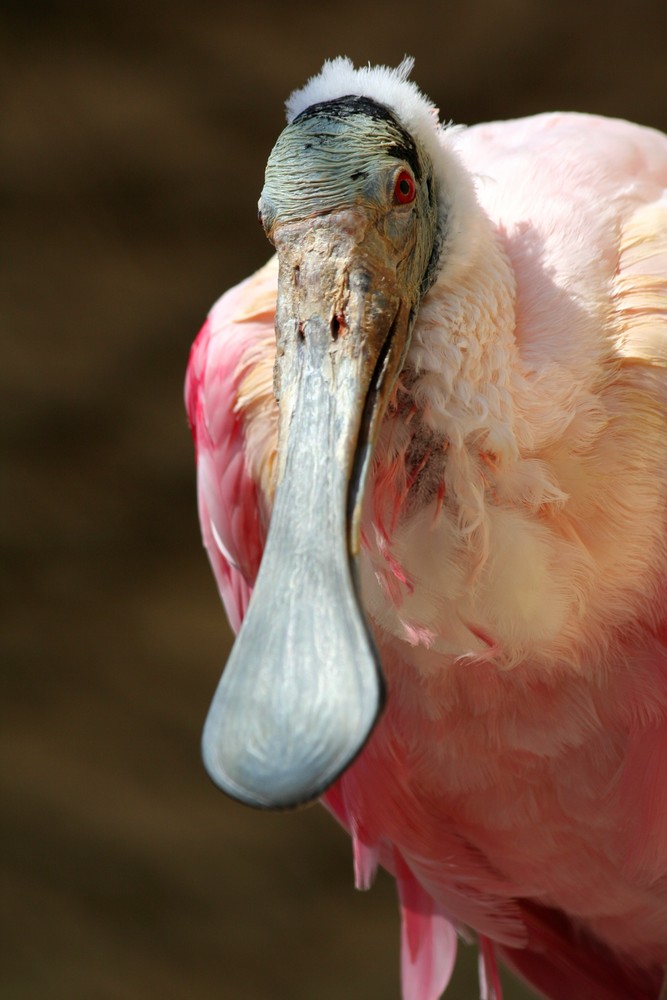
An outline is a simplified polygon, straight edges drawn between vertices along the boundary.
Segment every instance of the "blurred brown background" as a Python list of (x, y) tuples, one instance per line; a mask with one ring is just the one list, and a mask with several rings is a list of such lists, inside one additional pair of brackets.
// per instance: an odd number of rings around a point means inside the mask
[[(57, 3), (4, 0), (0, 14), (0, 119), (2, 491), (3, 607), (3, 871), (1, 1000), (307, 1000), (311, 998), (398, 999), (398, 922), (393, 888), (386, 877), (367, 895), (354, 894), (347, 839), (320, 808), (281, 817), (256, 813), (225, 800), (206, 780), (197, 752), (202, 721), (228, 647), (229, 634), (198, 537), (191, 446), (181, 402), (181, 386), (190, 343), (214, 298), (269, 256), (255, 213), (266, 155), (282, 126), (282, 100), (333, 54), (394, 64), (408, 51), (417, 57), (415, 78), (447, 117), (464, 123), (566, 107), (618, 115), (667, 129), (667, 6), (664, 1), (552, 2), (545, 0), (478, 0), (309, 3), (105, 2)], [(472, 954), (447, 997), (475, 997)]]

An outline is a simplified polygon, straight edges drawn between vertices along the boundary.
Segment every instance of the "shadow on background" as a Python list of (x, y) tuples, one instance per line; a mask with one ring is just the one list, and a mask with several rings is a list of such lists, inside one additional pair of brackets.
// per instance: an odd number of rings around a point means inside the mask
[[(333, 54), (395, 65), (407, 50), (418, 58), (414, 77), (447, 117), (465, 123), (562, 107), (601, 112), (667, 128), (666, 16), (664, 2), (554, 3), (536, 0), (298, 3), (55, 3), (5, 0), (0, 28), (2, 264), (0, 270), (3, 336), (1, 383), (4, 509), (0, 523), (6, 579), (3, 591), (4, 883), (0, 996), (9, 1000), (273, 1000), (398, 998), (397, 904), (388, 878), (363, 897), (351, 892), (350, 844), (323, 810), (276, 816), (254, 813), (225, 800), (204, 778), (198, 746), (201, 723), (228, 649), (229, 635), (199, 539), (194, 498), (194, 467), (180, 393), (189, 346), (210, 304), (224, 289), (264, 262), (270, 251), (254, 219), (265, 159), (281, 128), (283, 99)], [(472, 953), (447, 998), (475, 997)]]

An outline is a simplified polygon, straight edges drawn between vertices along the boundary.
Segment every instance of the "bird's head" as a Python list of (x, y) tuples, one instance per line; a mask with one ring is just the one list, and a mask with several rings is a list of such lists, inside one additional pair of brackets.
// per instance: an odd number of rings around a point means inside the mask
[[(371, 98), (350, 94), (306, 107), (282, 132), (267, 162), (265, 184), (259, 203), (259, 215), (268, 237), (276, 247), (285, 279), (293, 279), (294, 269), (321, 245), (337, 258), (342, 293), (353, 275), (363, 271), (372, 282), (377, 268), (382, 282), (391, 279), (391, 292), (413, 308), (433, 280), (438, 261), (438, 209), (433, 163), (423, 143), (402, 124), (393, 109)], [(281, 296), (290, 287), (281, 285)]]
[[(433, 162), (423, 142), (405, 126), (392, 108), (372, 98), (352, 93), (310, 104), (297, 114), (280, 136), (269, 157), (258, 213), (268, 237), (276, 248), (279, 262), (277, 321), (277, 383), (283, 428), (289, 424), (296, 370), (305, 355), (316, 365), (328, 357), (334, 378), (350, 377), (357, 387), (360, 403), (373, 393), (370, 433), (371, 438), (406, 351), (419, 301), (432, 282), (437, 268), (440, 248), (438, 207)], [(319, 344), (319, 358), (299, 347), (304, 340)]]
[(259, 205), (260, 219), (278, 255), (276, 394), (280, 411), (276, 495), (264, 557), (249, 610), (211, 708), (204, 734), (204, 757), (210, 774), (224, 790), (251, 804), (276, 807), (298, 804), (318, 796), (358, 754), (371, 731), (383, 701), (383, 683), (378, 658), (359, 601), (355, 564), (359, 549), (362, 494), (375, 435), (407, 351), (419, 302), (437, 275), (448, 222), (436, 111), (407, 78), (411, 63), (407, 59), (397, 71), (380, 68), (354, 69), (348, 60), (335, 60), (288, 101), (288, 124), (270, 154)]

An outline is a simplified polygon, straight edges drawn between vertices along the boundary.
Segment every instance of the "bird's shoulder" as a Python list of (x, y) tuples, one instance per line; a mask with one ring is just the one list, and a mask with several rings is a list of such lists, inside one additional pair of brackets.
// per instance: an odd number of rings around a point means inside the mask
[(522, 316), (520, 334), (529, 345), (533, 338), (542, 358), (555, 340), (559, 352), (568, 350), (568, 330), (550, 330), (549, 314), (560, 320), (562, 313), (555, 307), (565, 291), (579, 313), (568, 325), (574, 351), (581, 355), (582, 337), (598, 341), (602, 324), (617, 339), (623, 357), (664, 362), (667, 351), (667, 137), (656, 130), (617, 119), (574, 113), (550, 113), (523, 119), (474, 126), (453, 135), (451, 141), (474, 178), (479, 203), (495, 225), (512, 264)]
[(567, 171), (576, 165), (583, 175), (589, 173), (597, 185), (611, 184), (617, 188), (620, 179), (649, 180), (664, 188), (667, 184), (667, 136), (656, 129), (622, 119), (576, 112), (546, 112), (534, 116), (479, 124), (452, 130), (451, 139), (446, 129), (443, 136), (445, 143), (453, 144), (472, 173), (492, 176), (507, 165), (515, 171), (524, 169), (522, 161), (540, 164), (539, 168), (560, 177), (562, 188), (567, 189)]

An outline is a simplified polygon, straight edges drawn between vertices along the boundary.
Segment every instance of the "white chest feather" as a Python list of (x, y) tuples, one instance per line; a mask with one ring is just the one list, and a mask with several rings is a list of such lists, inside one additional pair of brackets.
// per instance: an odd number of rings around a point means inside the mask
[(592, 660), (600, 661), (624, 623), (649, 621), (663, 581), (667, 438), (660, 379), (641, 365), (609, 362), (611, 332), (599, 328), (599, 315), (591, 309), (589, 325), (598, 327), (599, 349), (575, 368), (568, 356), (545, 356), (539, 369), (527, 362), (517, 336), (516, 292), (511, 264), (499, 239), (485, 241), (480, 262), (450, 290), (445, 275), (423, 303), (409, 359), (414, 371), (410, 390), (423, 425), (446, 451), (439, 494), (405, 508), (402, 516), (381, 515), (390, 504), (386, 470), (407, 453), (406, 435), (421, 433), (388, 420), (378, 447), (378, 469), (362, 567), (363, 592), (368, 611), (379, 628), (414, 646), (413, 661), (433, 665), (433, 656), (420, 657), (419, 649), (454, 655), (490, 658), (503, 670), (529, 659), (580, 670)]

